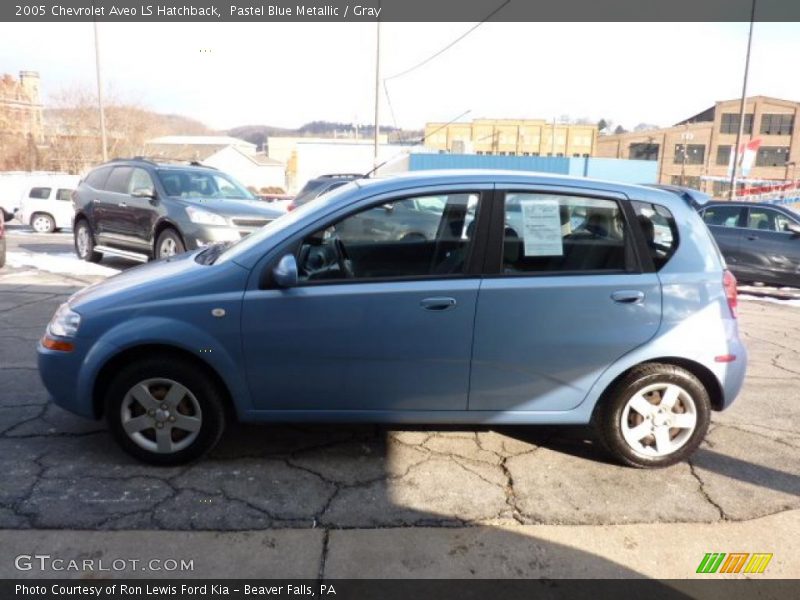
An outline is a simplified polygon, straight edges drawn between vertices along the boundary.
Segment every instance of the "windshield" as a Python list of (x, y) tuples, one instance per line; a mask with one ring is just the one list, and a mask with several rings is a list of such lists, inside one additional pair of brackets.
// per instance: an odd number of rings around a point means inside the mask
[(172, 197), (189, 198), (245, 199), (254, 199), (253, 195), (245, 188), (229, 176), (221, 173), (208, 171), (184, 169), (157, 169), (158, 176), (167, 194)]

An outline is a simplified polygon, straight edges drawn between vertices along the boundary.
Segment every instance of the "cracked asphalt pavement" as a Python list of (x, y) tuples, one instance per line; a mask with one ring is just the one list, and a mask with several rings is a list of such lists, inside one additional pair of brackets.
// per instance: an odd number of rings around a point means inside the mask
[[(80, 419), (50, 404), (36, 372), (35, 345), (53, 311), (69, 294), (100, 277), (49, 273), (25, 266), (0, 270), (0, 469), (0, 529), (177, 530), (351, 529), (533, 524), (717, 523), (748, 520), (800, 508), (800, 309), (761, 301), (740, 302), (740, 323), (750, 354), (749, 372), (743, 394), (729, 411), (714, 414), (708, 439), (690, 461), (658, 472), (627, 469), (610, 462), (586, 429), (545, 427), (455, 428), (319, 425), (232, 426), (212, 455), (193, 465), (176, 468), (157, 468), (135, 462), (115, 446), (102, 423)], [(67, 246), (70, 238), (58, 236), (47, 244)]]

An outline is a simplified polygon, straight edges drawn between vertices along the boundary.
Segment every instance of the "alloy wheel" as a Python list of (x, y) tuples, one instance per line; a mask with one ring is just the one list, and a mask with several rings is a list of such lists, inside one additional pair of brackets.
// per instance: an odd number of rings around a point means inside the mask
[(137, 445), (147, 451), (162, 454), (171, 454), (181, 451), (193, 443), (199, 434), (202, 424), (202, 412), (198, 400), (188, 388), (173, 380), (162, 378), (150, 378), (135, 384), (126, 394), (121, 405), (120, 416), (123, 429), (129, 438)]
[(697, 407), (694, 399), (684, 388), (673, 383), (656, 383), (647, 386), (638, 391), (627, 401), (622, 412), (620, 425), (623, 439), (634, 452), (644, 457), (664, 457), (676, 452), (690, 439), (697, 425)]

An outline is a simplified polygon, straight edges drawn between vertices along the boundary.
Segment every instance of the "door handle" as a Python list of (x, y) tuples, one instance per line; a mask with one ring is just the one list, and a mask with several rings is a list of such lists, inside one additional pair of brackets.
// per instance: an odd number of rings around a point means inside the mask
[(420, 301), (420, 305), (423, 309), (433, 311), (443, 311), (455, 307), (457, 302), (453, 297), (432, 297), (430, 298), (426, 298)]
[(645, 293), (639, 290), (620, 290), (612, 293), (611, 296), (612, 300), (618, 303), (629, 304), (641, 303), (645, 297)]
[(759, 239), (759, 236), (755, 235), (749, 235), (748, 234), (747, 239), (751, 241)]

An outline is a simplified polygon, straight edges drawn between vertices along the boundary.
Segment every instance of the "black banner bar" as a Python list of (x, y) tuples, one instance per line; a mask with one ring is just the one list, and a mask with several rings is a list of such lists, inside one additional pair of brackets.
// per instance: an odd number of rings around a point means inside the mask
[(351, 0), (270, 0), (263, 2), (248, 0), (233, 1), (205, 0), (4, 0), (0, 5), (0, 21), (48, 22), (103, 21), (129, 22), (182, 21), (213, 22), (384, 22), (476, 22), (488, 19), (499, 22), (647, 22), (660, 21), (709, 22), (749, 22), (755, 1), (755, 21), (800, 21), (800, 3), (796, 0), (468, 0), (366, 0), (359, 2)]
[(727, 600), (765, 600), (797, 598), (800, 591), (800, 582), (793, 580), (734, 580), (721, 578), (697, 580), (546, 580), (351, 580), (157, 580), (0, 580), (0, 597), (4, 600), (34, 599), (41, 600), (82, 600), (86, 598), (144, 600), (159, 598), (174, 600), (224, 599), (234, 600), (278, 598), (287, 599), (386, 600), (562, 600), (594, 600), (606, 598), (646, 598), (650, 600), (722, 599)]

